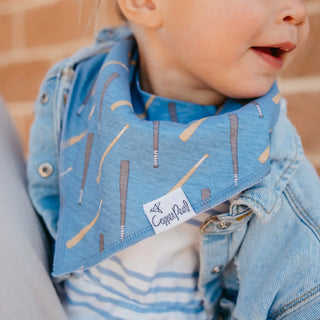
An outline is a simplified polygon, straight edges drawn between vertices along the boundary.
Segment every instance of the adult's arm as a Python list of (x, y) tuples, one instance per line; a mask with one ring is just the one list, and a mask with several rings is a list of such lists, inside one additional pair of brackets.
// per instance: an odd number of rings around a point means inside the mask
[(47, 246), (46, 238), (38, 218), (33, 209), (28, 196), (26, 184), (25, 164), (20, 143), (9, 116), (0, 97), (0, 319), (6, 320), (13, 319), (28, 320), (57, 319), (62, 320), (67, 319), (54, 287), (49, 276)]

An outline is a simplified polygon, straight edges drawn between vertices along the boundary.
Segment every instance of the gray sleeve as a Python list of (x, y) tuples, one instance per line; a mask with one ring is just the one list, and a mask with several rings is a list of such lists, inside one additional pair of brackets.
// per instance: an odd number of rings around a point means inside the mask
[(67, 319), (49, 275), (48, 266), (47, 243), (39, 220), (30, 203), (26, 187), (25, 165), (19, 140), (0, 97), (0, 248), (0, 289), (0, 319), (6, 320), (13, 319), (32, 319), (36, 320), (45, 319)]

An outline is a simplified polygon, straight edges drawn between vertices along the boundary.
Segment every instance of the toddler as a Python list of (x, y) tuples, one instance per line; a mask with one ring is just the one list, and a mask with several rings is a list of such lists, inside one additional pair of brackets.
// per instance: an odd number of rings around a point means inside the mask
[(309, 26), (304, 0), (116, 0), (127, 26), (100, 31), (95, 44), (60, 62), (49, 71), (42, 85), (36, 107), (36, 118), (31, 131), (28, 171), (30, 196), (54, 240), (53, 276), (63, 284), (63, 303), (70, 319), (168, 319), (172, 320), (221, 319), (245, 320), (280, 319), (306, 319), (315, 320), (320, 318), (320, 218), (319, 177), (304, 155), (299, 136), (286, 116), (286, 102), (279, 93), (276, 81), (279, 74), (291, 61), (307, 37)]

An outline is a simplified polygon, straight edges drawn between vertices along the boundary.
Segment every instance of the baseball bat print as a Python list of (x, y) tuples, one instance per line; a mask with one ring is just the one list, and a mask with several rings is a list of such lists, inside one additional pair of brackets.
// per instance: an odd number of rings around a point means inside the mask
[(107, 148), (104, 153), (101, 159), (99, 167), (99, 172), (96, 180), (97, 182), (98, 185), (100, 181), (101, 171), (103, 163), (104, 160), (106, 156), (117, 142), (124, 133), (129, 127), (129, 126), (130, 125), (126, 124), (114, 139)]
[(168, 105), (168, 109), (171, 121), (174, 122), (178, 122), (177, 112), (175, 103), (173, 102), (169, 102)]
[(280, 101), (282, 97), (281, 93), (277, 93), (273, 98), (272, 101), (276, 104), (278, 104)]
[(159, 166), (158, 158), (159, 146), (159, 130), (160, 122), (158, 121), (153, 121), (153, 166), (154, 168), (158, 168)]
[(120, 77), (119, 73), (113, 72), (107, 79), (104, 84), (100, 101), (99, 113), (98, 128), (98, 136), (100, 137), (101, 126), (101, 122), (102, 106), (103, 101), (106, 91), (111, 83), (116, 79)]
[(79, 142), (87, 135), (87, 131), (84, 131), (84, 132), (67, 140), (62, 142), (61, 145), (61, 149), (65, 149)]
[(141, 119), (145, 119), (147, 115), (148, 110), (153, 102), (155, 98), (155, 95), (151, 95), (145, 104), (145, 111), (143, 113), (139, 114), (136, 115)]
[(86, 181), (89, 164), (91, 153), (94, 135), (93, 133), (89, 133), (88, 135), (85, 152), (85, 157), (84, 166), (83, 175), (80, 193), (79, 200), (79, 205), (81, 205), (84, 191), (85, 183)]
[(238, 116), (235, 114), (231, 114), (229, 115), (230, 125), (230, 139), (231, 151), (232, 155), (233, 169), (234, 181), (237, 186), (238, 182), (238, 152), (237, 148), (238, 138)]
[(267, 160), (270, 154), (270, 146), (268, 146), (265, 150), (260, 156), (258, 159), (263, 165)]
[(99, 206), (98, 212), (94, 219), (86, 226), (75, 236), (73, 238), (66, 242), (66, 246), (69, 250), (70, 249), (79, 243), (88, 232), (88, 231), (92, 229), (92, 228), (95, 224), (100, 214), (101, 208), (103, 201), (104, 200), (101, 200)]
[(179, 138), (184, 142), (185, 142), (191, 138), (191, 137), (195, 132), (198, 128), (207, 118), (203, 118), (194, 122), (189, 126), (180, 134)]
[(209, 156), (208, 154), (205, 154), (191, 169), (174, 187), (169, 191), (169, 193), (173, 191), (178, 188), (182, 187), (186, 182), (194, 173), (199, 167)]
[(265, 116), (263, 115), (260, 107), (258, 103), (254, 101), (252, 103), (255, 105), (259, 113), (259, 117), (262, 118)]
[(118, 101), (112, 104), (110, 108), (111, 108), (112, 112), (113, 111), (119, 107), (122, 106), (129, 106), (132, 110), (133, 108), (133, 107), (131, 103), (129, 101), (125, 100), (120, 100), (122, 101)]
[(127, 192), (128, 188), (129, 170), (129, 168), (130, 164), (128, 160), (122, 160), (120, 163), (120, 178), (119, 182), (120, 192), (120, 210), (121, 214), (120, 225), (120, 234), (121, 240), (123, 240), (125, 235), (125, 231), (126, 213)]
[(79, 108), (77, 112), (77, 115), (81, 115), (84, 109), (84, 108), (93, 92), (94, 91), (97, 79), (97, 76), (96, 76), (83, 102)]

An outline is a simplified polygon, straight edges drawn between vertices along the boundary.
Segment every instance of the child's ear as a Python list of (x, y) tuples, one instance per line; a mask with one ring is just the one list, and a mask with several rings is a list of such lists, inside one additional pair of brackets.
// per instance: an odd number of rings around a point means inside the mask
[(141, 26), (149, 28), (156, 28), (161, 26), (161, 16), (160, 11), (157, 4), (157, 1), (151, 0), (117, 0), (121, 11), (128, 21)]

